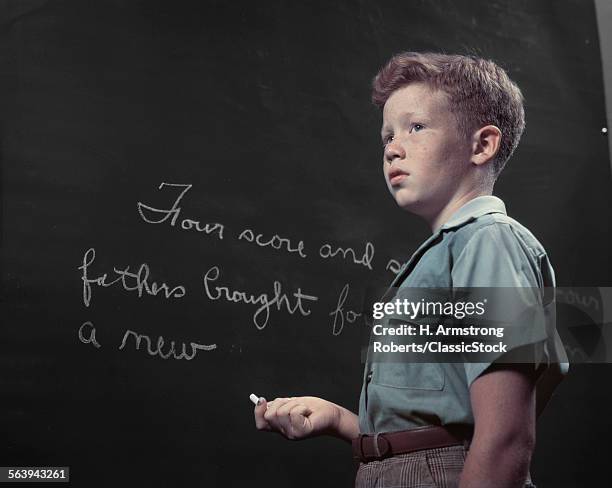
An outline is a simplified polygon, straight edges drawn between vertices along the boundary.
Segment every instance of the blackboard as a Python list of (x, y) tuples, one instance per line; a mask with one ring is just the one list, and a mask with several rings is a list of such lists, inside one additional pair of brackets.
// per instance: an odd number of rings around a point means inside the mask
[[(471, 2), (467, 1), (339, 2), (84, 2), (2, 1), (0, 9), (2, 232), (1, 418), (0, 466), (71, 466), (71, 486), (351, 486), (355, 472), (348, 445), (331, 437), (294, 442), (254, 430), (250, 392), (268, 397), (311, 394), (356, 410), (362, 372), (360, 357), (364, 327), (357, 315), (366, 286), (383, 286), (430, 232), (424, 223), (398, 209), (388, 193), (381, 173), (380, 114), (369, 102), (371, 77), (392, 54), (408, 49), (478, 54), (498, 61), (520, 85), (526, 97), (527, 126), (521, 145), (495, 188), (512, 215), (533, 231), (547, 248), (561, 286), (610, 286), (610, 175), (599, 48), (593, 3), (576, 0)], [(610, 417), (602, 414), (610, 394), (597, 389), (608, 376), (608, 367), (575, 367), (541, 421), (532, 473), (543, 487), (593, 483), (605, 453), (593, 431), (610, 432)]]

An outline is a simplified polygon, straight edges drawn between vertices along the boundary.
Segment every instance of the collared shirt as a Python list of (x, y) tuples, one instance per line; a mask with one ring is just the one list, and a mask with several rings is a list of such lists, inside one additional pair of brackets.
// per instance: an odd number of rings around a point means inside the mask
[[(469, 201), (460, 208), (429, 238), (425, 241), (402, 267), (390, 287), (419, 287), (436, 288), (473, 287), (524, 287), (539, 288), (556, 286), (554, 271), (543, 247), (530, 231), (507, 215), (503, 201), (494, 196), (482, 196)], [(474, 424), (469, 392), (470, 385), (492, 363), (397, 363), (373, 362), (370, 347), (365, 366), (359, 405), (359, 423), (361, 433), (387, 432), (414, 428), (425, 425)], [(533, 336), (533, 341), (540, 343), (546, 368), (538, 380), (537, 411), (541, 411), (558, 383), (568, 371), (567, 356), (554, 327), (542, 343), (542, 337)]]

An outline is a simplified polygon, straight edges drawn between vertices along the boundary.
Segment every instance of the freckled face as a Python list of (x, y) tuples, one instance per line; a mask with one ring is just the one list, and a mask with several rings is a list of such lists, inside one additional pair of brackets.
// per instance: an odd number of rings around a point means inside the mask
[(436, 214), (454, 197), (469, 168), (470, 147), (467, 141), (460, 137), (456, 120), (449, 108), (448, 95), (441, 91), (433, 91), (424, 83), (414, 83), (394, 91), (385, 104), (383, 111), (383, 126), (381, 132), (384, 150), (383, 161), (383, 170), (389, 190), (401, 208), (426, 218)]

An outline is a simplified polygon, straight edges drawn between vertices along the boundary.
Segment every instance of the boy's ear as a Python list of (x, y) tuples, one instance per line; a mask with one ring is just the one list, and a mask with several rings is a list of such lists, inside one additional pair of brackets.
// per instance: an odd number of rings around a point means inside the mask
[(472, 153), (471, 162), (477, 165), (484, 164), (494, 159), (499, 150), (501, 142), (502, 134), (499, 128), (493, 125), (482, 126), (478, 131), (475, 131), (472, 141)]

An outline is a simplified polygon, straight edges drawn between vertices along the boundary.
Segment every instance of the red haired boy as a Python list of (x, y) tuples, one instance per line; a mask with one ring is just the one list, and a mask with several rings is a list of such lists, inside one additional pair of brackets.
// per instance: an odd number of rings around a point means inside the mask
[[(555, 287), (554, 272), (543, 247), (525, 227), (507, 216), (504, 203), (492, 194), (496, 179), (518, 144), (525, 125), (522, 91), (495, 62), (471, 56), (408, 52), (396, 55), (380, 70), (373, 82), (372, 102), (382, 109), (383, 172), (390, 192), (400, 207), (425, 219), (433, 232), (401, 270), (392, 286), (400, 287)], [(479, 363), (451, 364), (407, 363), (400, 366), (366, 361), (358, 414), (317, 397), (278, 398), (269, 403), (262, 398), (254, 410), (256, 428), (278, 432), (292, 440), (324, 434), (333, 435), (353, 443), (354, 455), (361, 460), (356, 479), (356, 487), (406, 487), (515, 488), (533, 486), (528, 471), (535, 442), (535, 418), (568, 368), (557, 334), (546, 339), (547, 360), (537, 367), (533, 364)]]

